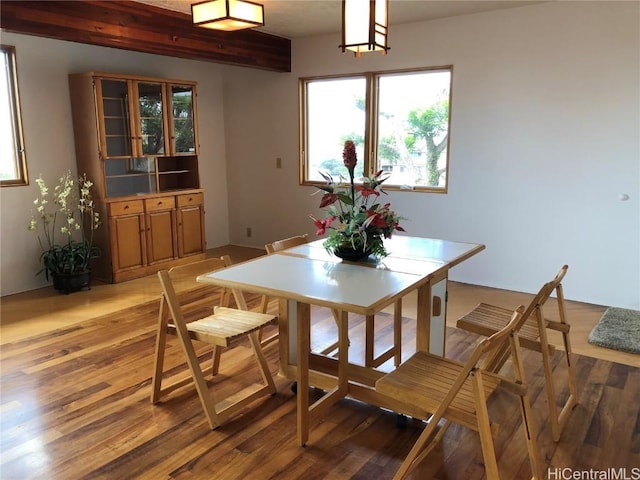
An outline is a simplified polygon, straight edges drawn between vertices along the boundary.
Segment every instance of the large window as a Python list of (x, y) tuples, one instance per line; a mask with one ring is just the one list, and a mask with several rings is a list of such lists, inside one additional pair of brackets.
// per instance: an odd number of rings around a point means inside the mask
[(26, 157), (24, 145), (18, 88), (15, 54), (15, 48), (11, 46), (1, 45), (0, 49), (2, 61), (2, 74), (0, 74), (0, 186), (26, 185), (28, 183), (26, 163)]
[(342, 162), (342, 148), (345, 140), (350, 139), (356, 143), (358, 158), (356, 176), (369, 175), (381, 169), (392, 173), (385, 186), (446, 193), (447, 187), (448, 155), (452, 66), (407, 71), (379, 72), (346, 76), (300, 78), (300, 104), (301, 184), (314, 184), (324, 182), (320, 171), (329, 173), (336, 177), (347, 174)]

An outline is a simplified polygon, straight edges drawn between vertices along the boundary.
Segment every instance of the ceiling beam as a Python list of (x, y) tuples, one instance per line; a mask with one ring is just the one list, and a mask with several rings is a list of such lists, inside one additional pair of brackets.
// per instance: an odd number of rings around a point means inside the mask
[(155, 54), (283, 72), (291, 72), (291, 40), (253, 30), (243, 30), (232, 32), (217, 31), (194, 26), (189, 15), (131, 1), (24, 1), (2, 0), (0, 20), (0, 28), (13, 32), (75, 42)]

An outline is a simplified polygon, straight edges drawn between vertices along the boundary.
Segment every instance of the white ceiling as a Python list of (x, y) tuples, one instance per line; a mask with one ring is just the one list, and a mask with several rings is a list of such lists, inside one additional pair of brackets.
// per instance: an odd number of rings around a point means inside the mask
[[(251, 0), (264, 4), (265, 26), (256, 29), (264, 32), (291, 39), (295, 38), (340, 32), (341, 28), (341, 0)], [(389, 13), (389, 25), (393, 25), (482, 12), (507, 8), (511, 8), (539, 2), (524, 0), (500, 0), (496, 1), (482, 0), (390, 0)], [(190, 14), (190, 5), (202, 0), (135, 0), (151, 5)]]

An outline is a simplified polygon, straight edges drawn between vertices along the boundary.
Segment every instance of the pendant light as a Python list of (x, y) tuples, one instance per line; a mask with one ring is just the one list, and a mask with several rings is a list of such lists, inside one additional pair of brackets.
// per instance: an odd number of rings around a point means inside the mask
[(194, 25), (206, 28), (227, 31), (232, 31), (249, 28), (259, 27), (264, 25), (264, 6), (260, 4), (244, 0), (213, 0), (191, 4), (192, 18)]
[(384, 55), (389, 49), (387, 44), (388, 26), (388, 10), (389, 0), (342, 0), (342, 43), (340, 47), (344, 53), (347, 50), (354, 52), (355, 56), (359, 57), (362, 52), (381, 51)]

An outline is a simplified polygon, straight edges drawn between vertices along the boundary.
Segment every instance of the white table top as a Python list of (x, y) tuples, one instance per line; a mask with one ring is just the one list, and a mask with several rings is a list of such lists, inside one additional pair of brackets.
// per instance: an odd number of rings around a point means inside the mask
[(199, 281), (261, 294), (293, 300), (363, 314), (374, 314), (419, 285), (425, 283), (433, 275), (443, 269), (447, 269), (483, 249), (483, 245), (401, 236), (394, 236), (387, 245), (391, 255), (379, 262), (372, 260), (354, 263), (344, 262), (325, 251), (321, 240), (249, 261), (198, 277)]
[(373, 268), (364, 268), (358, 264), (327, 261), (289, 255), (274, 254), (255, 259), (198, 277), (199, 281), (277, 297), (285, 298), (362, 314), (372, 314), (388, 305), (415, 285), (422, 277), (418, 275)]

